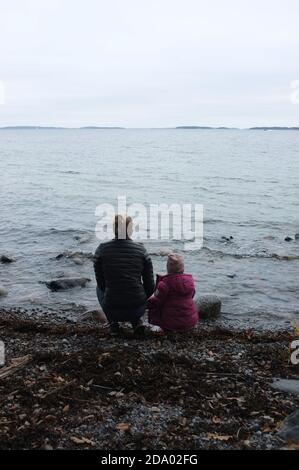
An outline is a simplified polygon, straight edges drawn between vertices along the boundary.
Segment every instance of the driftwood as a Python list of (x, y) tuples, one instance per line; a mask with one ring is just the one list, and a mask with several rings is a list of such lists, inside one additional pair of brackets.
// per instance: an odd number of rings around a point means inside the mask
[(0, 370), (0, 379), (6, 378), (7, 377), (13, 374), (17, 371), (21, 369), (26, 365), (32, 360), (32, 355), (28, 355), (24, 356), (12, 359), (12, 364)]
[(48, 392), (42, 395), (40, 398), (45, 399), (68, 388), (75, 384), (78, 381), (75, 379), (71, 381), (61, 385), (55, 388), (54, 388)]

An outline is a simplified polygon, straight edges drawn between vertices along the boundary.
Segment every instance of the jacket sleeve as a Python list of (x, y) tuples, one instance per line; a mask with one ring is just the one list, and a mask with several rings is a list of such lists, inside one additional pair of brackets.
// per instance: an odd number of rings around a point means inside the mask
[(100, 246), (99, 246), (96, 251), (94, 257), (93, 264), (94, 262), (94, 268), (97, 285), (100, 290), (105, 291), (105, 279), (104, 279), (102, 262), (101, 251)]
[(161, 281), (158, 284), (153, 296), (149, 298), (149, 302), (150, 306), (155, 307), (161, 307), (165, 301), (167, 297), (169, 290), (169, 288), (165, 282)]
[(144, 264), (142, 276), (142, 280), (143, 284), (147, 297), (150, 297), (153, 293), (155, 289), (155, 285), (153, 271), (153, 267), (151, 259), (149, 255), (145, 249), (144, 258)]

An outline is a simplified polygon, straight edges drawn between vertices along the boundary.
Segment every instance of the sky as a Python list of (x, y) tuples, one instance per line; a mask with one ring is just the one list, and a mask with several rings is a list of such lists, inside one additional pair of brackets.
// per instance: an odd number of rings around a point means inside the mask
[(171, 127), (181, 125), (199, 125), (244, 127), (270, 125), (299, 126), (299, 101), (298, 97), (299, 83), (299, 0), (73, 0), (0, 0), (0, 126), (33, 125), (78, 127), (87, 125), (137, 127)]

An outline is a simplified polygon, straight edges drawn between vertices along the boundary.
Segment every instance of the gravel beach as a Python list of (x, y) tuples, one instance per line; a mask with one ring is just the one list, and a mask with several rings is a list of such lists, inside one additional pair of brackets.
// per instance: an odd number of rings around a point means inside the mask
[(298, 408), (298, 397), (272, 389), (271, 384), (275, 377), (298, 378), (298, 367), (290, 364), (290, 345), (295, 333), (291, 331), (260, 332), (251, 330), (234, 330), (223, 327), (207, 325), (202, 322), (196, 330), (186, 334), (139, 338), (134, 337), (128, 327), (119, 338), (111, 338), (105, 324), (98, 324), (93, 321), (70, 323), (54, 315), (41, 317), (30, 314), (23, 309), (21, 314), (17, 309), (1, 309), (0, 314), (0, 339), (5, 343), (6, 363), (0, 370), (0, 449), (135, 449), (281, 449), (289, 446), (276, 436), (284, 419)]

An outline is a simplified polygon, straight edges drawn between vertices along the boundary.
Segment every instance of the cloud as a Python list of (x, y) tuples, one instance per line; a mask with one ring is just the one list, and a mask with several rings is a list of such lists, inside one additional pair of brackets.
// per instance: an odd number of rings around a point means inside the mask
[(60, 1), (12, 0), (6, 3), (2, 0), (0, 20), (0, 51), (1, 59), (0, 78), (6, 85), (6, 105), (0, 107), (0, 125), (32, 124), (73, 126), (86, 124), (137, 126), (170, 126), (183, 123), (217, 124), (243, 126), (259, 123), (299, 125), (299, 109), (289, 100), (290, 82), (299, 78), (298, 54), (299, 42), (298, 26), (299, 6), (297, 0), (276, 1), (220, 0), (153, 1), (139, 0), (94, 0)]

